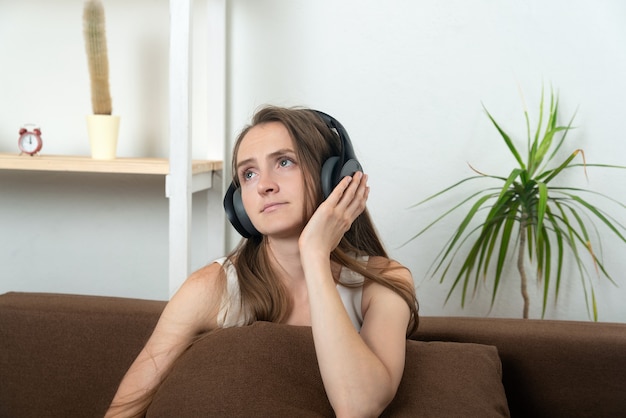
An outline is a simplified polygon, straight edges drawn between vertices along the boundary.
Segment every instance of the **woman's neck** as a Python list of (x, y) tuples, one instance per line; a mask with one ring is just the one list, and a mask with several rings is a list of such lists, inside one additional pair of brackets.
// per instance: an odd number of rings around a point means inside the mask
[(268, 253), (268, 258), (273, 264), (276, 271), (281, 272), (286, 282), (297, 281), (304, 280), (304, 276), (297, 239), (291, 239), (267, 238), (266, 249)]
[[(279, 271), (285, 282), (285, 285), (290, 286), (295, 283), (302, 283), (305, 279), (304, 272), (300, 256), (300, 252), (297, 239), (284, 239), (268, 238), (266, 245), (266, 250), (268, 253), (268, 258), (272, 263), (278, 273)], [(332, 274), (336, 281), (338, 279), (341, 268), (339, 264), (331, 261)]]

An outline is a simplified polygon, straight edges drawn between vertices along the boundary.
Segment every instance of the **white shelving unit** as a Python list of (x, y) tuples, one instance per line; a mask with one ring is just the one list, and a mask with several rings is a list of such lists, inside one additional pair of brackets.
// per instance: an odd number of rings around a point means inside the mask
[[(170, 297), (190, 273), (190, 255), (192, 204), (192, 193), (213, 187), (213, 172), (224, 169), (222, 161), (206, 160), (192, 160), (192, 146), (190, 108), (191, 104), (192, 22), (193, 0), (170, 0), (169, 81), (169, 134), (170, 152), (169, 159), (149, 158), (118, 158), (114, 160), (97, 160), (82, 156), (20, 156), (16, 154), (0, 154), (0, 170), (16, 170), (126, 174), (160, 175), (165, 177), (165, 193), (169, 200), (169, 291)], [(225, 141), (226, 67), (226, 0), (207, 0), (208, 38), (207, 56), (208, 100), (207, 107), (209, 138), (218, 141)], [(223, 253), (225, 246), (225, 218), (221, 210), (219, 215), (211, 214), (210, 220), (212, 224), (209, 239), (213, 250)]]

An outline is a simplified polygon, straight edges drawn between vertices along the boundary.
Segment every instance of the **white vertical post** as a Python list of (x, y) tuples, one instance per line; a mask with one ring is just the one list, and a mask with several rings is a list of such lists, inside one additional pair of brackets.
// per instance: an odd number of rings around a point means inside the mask
[(166, 193), (169, 198), (169, 296), (171, 297), (189, 274), (190, 266), (190, 257), (191, 201), (192, 197), (191, 184), (191, 131), (190, 106), (191, 20), (192, 0), (170, 0), (169, 86), (170, 148), (170, 171), (167, 178)]
[(213, 143), (209, 150), (208, 159), (222, 160), (225, 146), (226, 100), (226, 18), (226, 0), (208, 0), (207, 7), (208, 35), (207, 42), (207, 86), (208, 92), (207, 107), (208, 129), (209, 138)]
[[(225, 191), (225, 186), (228, 160), (225, 156), (226, 144), (226, 111), (227, 57), (226, 53), (227, 39), (227, 21), (226, 0), (208, 0), (207, 7), (208, 36), (207, 51), (207, 103), (208, 135), (211, 142), (208, 153), (207, 158), (220, 160), (224, 161), (221, 190)], [(223, 254), (226, 248), (225, 225), (226, 220), (224, 212), (221, 208), (221, 195), (217, 206), (214, 202), (207, 202), (209, 227), (208, 234), (209, 252), (216, 254)], [(207, 193), (209, 201), (215, 199), (215, 193)]]

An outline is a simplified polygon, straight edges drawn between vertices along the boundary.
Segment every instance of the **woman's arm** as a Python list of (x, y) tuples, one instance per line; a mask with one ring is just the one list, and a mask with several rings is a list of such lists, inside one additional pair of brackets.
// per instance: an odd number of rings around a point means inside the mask
[(379, 416), (395, 396), (404, 368), (406, 341), (406, 331), (410, 316), (408, 307), (403, 299), (390, 289), (375, 283), (368, 283), (364, 292), (365, 313), (361, 334), (357, 333), (344, 308), (332, 279), (325, 283), (324, 273), (320, 270), (318, 274), (319, 282), (309, 286), (309, 299), (314, 340), (320, 369), (328, 397), (338, 417), (356, 417)]
[[(404, 300), (393, 291), (375, 283), (367, 283), (363, 291), (364, 321), (360, 335), (355, 329), (346, 312), (333, 280), (329, 255), (353, 221), (364, 210), (368, 192), (366, 177), (357, 172), (352, 180), (344, 179), (324, 203), (320, 206), (307, 225), (299, 240), (301, 261), (304, 269), (309, 297), (313, 335), (321, 374), (329, 400), (338, 417), (365, 416), (378, 416), (393, 399), (403, 373), (406, 343), (406, 331), (410, 316), (410, 311)], [(393, 269), (396, 279), (413, 282), (407, 269)]]
[(123, 417), (142, 416), (151, 401), (151, 397), (172, 364), (189, 345), (198, 334), (218, 327), (216, 319), (224, 286), (221, 279), (221, 265), (213, 263), (197, 271), (190, 276), (167, 304), (150, 338), (123, 378), (110, 407), (104, 417)]

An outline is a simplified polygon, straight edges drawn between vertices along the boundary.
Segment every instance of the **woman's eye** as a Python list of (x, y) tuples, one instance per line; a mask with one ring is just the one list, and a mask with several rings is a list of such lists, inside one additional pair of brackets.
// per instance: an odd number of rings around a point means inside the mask
[(293, 163), (294, 162), (290, 159), (286, 158), (279, 160), (279, 165), (282, 167), (287, 167), (292, 165)]
[(249, 179), (253, 178), (255, 173), (251, 171), (244, 171), (242, 175), (243, 180), (246, 181), (251, 180)]

